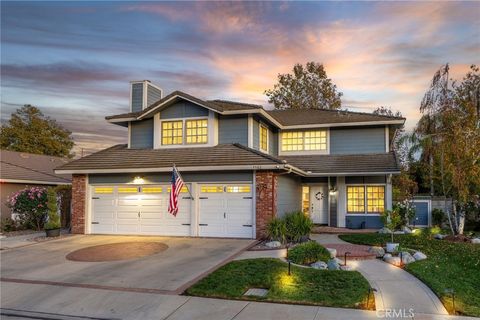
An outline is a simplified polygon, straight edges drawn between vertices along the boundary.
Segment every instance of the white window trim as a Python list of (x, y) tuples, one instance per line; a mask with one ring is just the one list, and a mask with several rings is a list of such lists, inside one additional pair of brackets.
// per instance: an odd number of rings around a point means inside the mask
[[(367, 201), (367, 187), (372, 186), (383, 186), (384, 188), (384, 206), (386, 211), (387, 209), (387, 184), (385, 183), (373, 183), (375, 184), (370, 183), (366, 184), (364, 183), (354, 184), (356, 183), (352, 183), (350, 184), (346, 184), (345, 187), (345, 211), (347, 216), (381, 216), (382, 214), (383, 213), (368, 212), (367, 209), (368, 206)], [(348, 212), (348, 187), (353, 187), (356, 186), (363, 186), (364, 188), (364, 212), (351, 212), (353, 213)]]
[[(177, 118), (161, 119), (161, 115), (156, 116), (154, 119), (154, 149), (163, 149), (186, 148), (207, 147), (216, 145), (218, 142), (218, 135), (217, 128), (218, 124), (215, 118), (215, 114), (210, 111), (208, 116), (195, 117)], [(186, 144), (186, 120), (207, 120), (207, 143), (191, 144)], [(183, 134), (182, 144), (162, 145), (162, 126), (163, 122), (168, 122), (170, 121), (183, 121), (182, 136)]]
[[(265, 153), (268, 153), (270, 148), (269, 139), (269, 134), (270, 132), (269, 127), (264, 124), (260, 122), (259, 123), (259, 150)], [(267, 147), (265, 151), (265, 149), (262, 149), (261, 138), (261, 129), (264, 128), (267, 130), (267, 135), (266, 139), (267, 139), (266, 143)]]
[[(326, 155), (330, 154), (330, 129), (328, 128), (310, 128), (312, 129), (296, 130), (283, 130), (279, 131), (278, 136), (279, 134), (278, 141), (278, 150), (279, 155)], [(326, 132), (326, 143), (327, 145), (326, 150), (313, 150), (291, 151), (283, 151), (282, 148), (282, 139), (283, 139), (282, 135), (284, 132), (297, 131), (303, 131), (301, 132), (310, 131), (319, 131), (317, 130), (322, 130)]]

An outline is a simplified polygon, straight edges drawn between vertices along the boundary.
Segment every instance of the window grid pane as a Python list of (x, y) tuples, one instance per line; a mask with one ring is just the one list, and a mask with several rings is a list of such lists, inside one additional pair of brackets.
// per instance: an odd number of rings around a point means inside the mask
[(202, 119), (198, 120), (186, 120), (186, 144), (202, 144), (207, 143), (208, 137), (208, 119)]
[(315, 131), (309, 131), (305, 132), (305, 150), (327, 150), (326, 131), (324, 130), (317, 130)]
[(221, 186), (202, 186), (201, 188), (201, 192), (204, 193), (222, 193), (223, 191), (223, 187)]
[(364, 213), (365, 211), (365, 187), (363, 186), (348, 186), (347, 189), (347, 212), (352, 213)]
[[(185, 186), (183, 186), (180, 192), (182, 193), (186, 193), (188, 192), (188, 188)], [(168, 187), (167, 189), (167, 193), (170, 193), (171, 191), (171, 187)]]
[(165, 122), (162, 122), (162, 145), (172, 145), (183, 144), (183, 121), (169, 121)]
[(118, 193), (136, 193), (138, 192), (138, 188), (136, 187), (119, 187), (118, 189)]
[(303, 132), (299, 131), (295, 132), (286, 132), (282, 133), (282, 151), (302, 151), (303, 149)]
[(309, 131), (304, 131), (282, 132), (282, 151), (304, 151), (302, 150), (310, 151), (327, 150), (327, 134), (326, 130), (313, 130)]
[(384, 211), (385, 207), (385, 187), (383, 186), (367, 186), (367, 212), (372, 213), (380, 213)]
[(229, 193), (250, 193), (251, 191), (250, 186), (229, 186), (226, 188), (226, 192)]
[(268, 129), (265, 127), (264, 126), (260, 126), (260, 146), (261, 150), (267, 151), (268, 145)]
[(162, 193), (162, 188), (160, 187), (143, 187), (142, 190), (143, 193)]

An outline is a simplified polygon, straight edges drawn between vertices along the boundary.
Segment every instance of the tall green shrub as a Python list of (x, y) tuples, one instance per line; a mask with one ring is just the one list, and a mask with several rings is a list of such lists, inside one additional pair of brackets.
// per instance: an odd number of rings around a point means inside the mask
[(327, 262), (330, 258), (330, 252), (324, 247), (315, 241), (308, 241), (310, 242), (303, 243), (296, 246), (289, 250), (288, 255), (288, 259), (294, 263), (299, 264), (307, 265), (318, 261), (322, 261)]
[(313, 223), (311, 219), (306, 215), (300, 211), (298, 212), (294, 212), (286, 214), (284, 218), (286, 227), (286, 235), (288, 240), (295, 242), (300, 242), (302, 238), (309, 236), (313, 227)]
[(56, 192), (54, 188), (51, 187), (47, 189), (47, 201), (48, 215), (48, 219), (46, 223), (45, 224), (45, 229), (49, 230), (50, 229), (56, 229), (61, 227), (60, 218), (58, 211), (57, 200), (57, 196)]
[(283, 244), (286, 238), (286, 225), (284, 220), (279, 218), (273, 218), (267, 223), (266, 230), (267, 238), (273, 241), (279, 241)]
[(37, 230), (42, 230), (47, 214), (47, 192), (45, 188), (37, 187), (29, 187), (11, 194), (8, 198), (7, 204), (14, 214), (17, 214), (21, 225), (25, 228), (34, 228)]

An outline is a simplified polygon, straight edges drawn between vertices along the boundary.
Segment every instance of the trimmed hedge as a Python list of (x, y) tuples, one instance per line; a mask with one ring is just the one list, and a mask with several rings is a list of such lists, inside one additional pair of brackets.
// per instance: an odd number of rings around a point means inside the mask
[(288, 259), (297, 264), (306, 265), (319, 261), (327, 262), (330, 258), (330, 252), (324, 247), (315, 241), (310, 241), (298, 245), (294, 247), (288, 251)]

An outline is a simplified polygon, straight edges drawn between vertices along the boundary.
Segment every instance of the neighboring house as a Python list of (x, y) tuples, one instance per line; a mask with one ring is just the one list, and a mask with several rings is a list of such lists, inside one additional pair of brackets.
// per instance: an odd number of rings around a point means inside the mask
[(0, 184), (1, 218), (10, 218), (12, 213), (6, 204), (8, 197), (15, 192), (31, 186), (41, 186), (41, 187), (71, 184), (71, 174), (58, 174), (54, 173), (54, 168), (65, 164), (69, 161), (63, 158), (4, 150), (0, 150)]
[[(182, 92), (176, 91), (158, 100), (161, 90), (145, 80), (131, 83), (130, 113), (106, 117), (108, 122), (128, 128), (128, 144), (115, 146), (64, 165), (55, 171), (60, 174), (73, 174), (73, 204), (72, 229), (74, 233), (103, 234), (144, 234), (190, 236), (255, 238), (263, 236), (267, 222), (272, 218), (289, 212), (302, 210), (310, 215), (315, 223), (348, 228), (376, 228), (381, 226), (379, 213), (392, 207), (392, 193), (391, 176), (400, 172), (391, 144), (396, 130), (406, 119), (365, 113), (323, 110), (301, 110), (269, 111), (259, 105), (219, 100), (205, 101)], [(192, 200), (186, 189), (181, 193), (179, 214), (175, 217), (167, 213), (168, 191), (174, 162), (194, 196)]]

